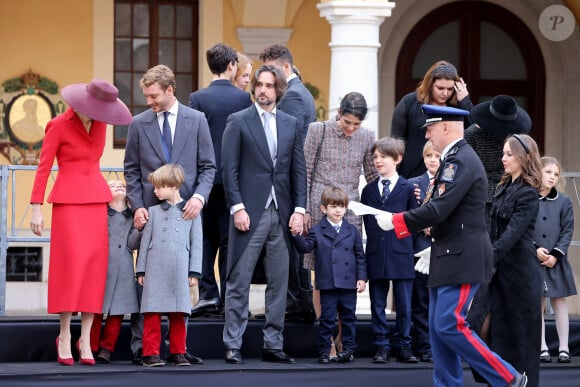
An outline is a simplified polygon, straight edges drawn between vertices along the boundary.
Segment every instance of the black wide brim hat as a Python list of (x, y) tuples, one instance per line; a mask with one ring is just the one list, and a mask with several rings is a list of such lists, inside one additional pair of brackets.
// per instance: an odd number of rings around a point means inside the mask
[(512, 97), (505, 95), (498, 95), (490, 101), (481, 103), (473, 107), (471, 111), (471, 120), (480, 127), (502, 140), (511, 134), (528, 134), (532, 125), (531, 118), (525, 110), (518, 106), (516, 102)]

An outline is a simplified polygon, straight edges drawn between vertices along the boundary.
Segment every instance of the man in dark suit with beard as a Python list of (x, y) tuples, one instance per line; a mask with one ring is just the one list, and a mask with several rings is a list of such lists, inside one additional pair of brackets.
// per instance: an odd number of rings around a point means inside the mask
[(226, 362), (240, 364), (243, 360), (240, 350), (248, 319), (250, 282), (261, 251), (265, 246), (264, 269), (267, 284), (265, 296), (265, 324), (263, 330), (263, 361), (294, 363), (294, 359), (283, 352), (283, 335), (285, 307), (288, 282), (290, 238), (291, 234), (302, 233), (306, 201), (306, 170), (299, 124), (294, 117), (276, 109), (276, 103), (284, 93), (286, 85), (283, 73), (274, 66), (262, 66), (253, 77), (251, 87), (256, 103), (248, 108), (229, 116), (223, 138), (222, 151), (223, 184), (231, 216), (229, 232), (229, 246), (227, 259), (225, 320), (223, 339), (226, 350)]
[[(309, 124), (316, 120), (316, 110), (314, 100), (310, 92), (294, 72), (293, 59), (290, 51), (286, 46), (279, 44), (273, 44), (262, 51), (259, 56), (260, 60), (265, 64), (274, 66), (282, 70), (288, 83), (288, 88), (278, 104), (278, 109), (297, 118), (301, 129), (301, 137), (303, 142), (306, 137)], [(312, 301), (312, 290), (310, 276), (310, 271), (303, 267), (303, 255), (298, 253), (292, 246), (290, 260), (289, 289), (287, 303), (287, 318), (294, 319), (314, 320), (315, 316)]]
[[(212, 81), (208, 87), (192, 93), (190, 97), (189, 106), (204, 113), (208, 122), (218, 171), (215, 176), (208, 202), (202, 212), (203, 230), (203, 251), (202, 276), (199, 282), (199, 299), (197, 303), (192, 309), (192, 318), (207, 312), (219, 315), (223, 309), (225, 292), (225, 264), (227, 255), (228, 237), (229, 213), (226, 203), (221, 172), (221, 153), (222, 139), (227, 119), (230, 114), (246, 108), (252, 104), (250, 94), (241, 90), (231, 83), (237, 71), (237, 55), (234, 49), (222, 43), (218, 43), (207, 50), (206, 57), (209, 68), (213, 75)], [(218, 265), (220, 280), (219, 290), (214, 273), (214, 261), (219, 248)]]

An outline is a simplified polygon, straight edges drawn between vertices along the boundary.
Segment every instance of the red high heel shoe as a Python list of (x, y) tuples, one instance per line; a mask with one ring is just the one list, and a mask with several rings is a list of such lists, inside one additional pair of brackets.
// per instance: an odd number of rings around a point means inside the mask
[(79, 353), (79, 363), (82, 365), (87, 365), (94, 366), (96, 362), (95, 359), (91, 358), (83, 358), (81, 354), (80, 347), (80, 339), (78, 339), (76, 343), (76, 346)]
[(58, 363), (65, 366), (73, 366), (74, 364), (74, 360), (72, 357), (68, 358), (61, 358), (59, 352), (59, 337), (57, 337), (56, 339), (56, 343), (57, 361)]

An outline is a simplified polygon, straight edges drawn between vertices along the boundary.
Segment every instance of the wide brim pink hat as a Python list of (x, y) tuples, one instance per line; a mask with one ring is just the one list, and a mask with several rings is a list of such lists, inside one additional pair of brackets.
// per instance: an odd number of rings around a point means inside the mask
[(66, 103), (71, 106), (74, 110), (94, 120), (116, 125), (125, 125), (131, 123), (132, 119), (132, 115), (127, 106), (118, 97), (118, 90), (114, 85), (107, 81), (95, 78), (89, 84), (83, 83), (68, 85), (62, 88), (61, 94)]

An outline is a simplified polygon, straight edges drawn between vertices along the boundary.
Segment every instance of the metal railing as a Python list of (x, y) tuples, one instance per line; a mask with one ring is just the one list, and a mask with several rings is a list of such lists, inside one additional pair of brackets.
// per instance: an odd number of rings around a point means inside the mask
[[(18, 181), (17, 176), (19, 171), (36, 171), (37, 166), (2, 165), (0, 167), (0, 316), (5, 315), (6, 295), (6, 264), (8, 248), (11, 243), (48, 243), (50, 240), (50, 236), (33, 237), (25, 236), (21, 236), (24, 230), (29, 230), (28, 225), (23, 226), (24, 222), (28, 219), (31, 206), (28, 202), (21, 216), (17, 214), (17, 198), (24, 198), (28, 201), (30, 194), (30, 190), (23, 191), (18, 189)], [(101, 170), (107, 180), (112, 174), (118, 178), (123, 172), (123, 168), (117, 167), (102, 167)], [(59, 167), (53, 167), (50, 176), (51, 180), (54, 181)], [(8, 210), (10, 210), (10, 221), (8, 221)], [(9, 182), (11, 190), (9, 195)]]

